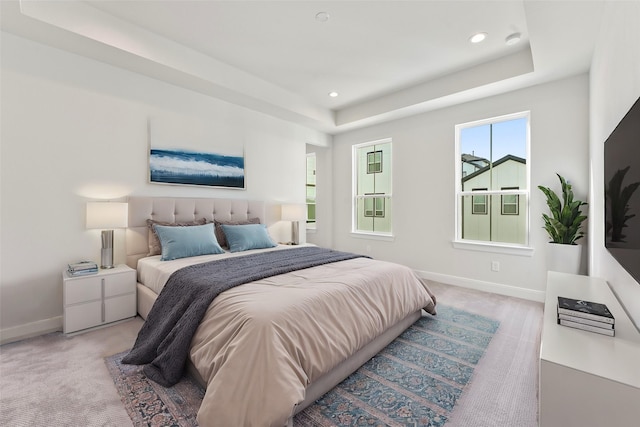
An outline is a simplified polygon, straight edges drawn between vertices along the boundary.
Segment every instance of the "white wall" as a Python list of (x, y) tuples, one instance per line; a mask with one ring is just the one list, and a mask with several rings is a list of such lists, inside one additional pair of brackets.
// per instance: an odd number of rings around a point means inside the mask
[[(61, 273), (67, 263), (81, 259), (100, 260), (99, 230), (85, 230), (85, 201), (103, 198), (115, 199), (133, 195), (244, 198), (280, 202), (305, 202), (305, 141), (328, 140), (327, 135), (123, 70), (26, 40), (6, 33), (2, 33), (1, 154), (1, 244), (0, 321), (3, 340), (60, 329), (62, 310), (62, 286)], [(148, 119), (152, 117), (188, 126), (198, 122), (211, 133), (210, 149), (215, 152), (216, 138), (244, 147), (246, 167), (246, 191), (148, 184)], [(124, 262), (123, 231), (116, 229), (116, 262)], [(276, 234), (289, 231), (288, 224), (276, 223), (271, 229)]]
[[(400, 262), (422, 272), (424, 276), (451, 283), (542, 301), (546, 280), (545, 245), (548, 239), (542, 225), (541, 213), (547, 210), (543, 194), (536, 188), (538, 184), (560, 188), (555, 172), (566, 177), (573, 185), (576, 196), (585, 201), (588, 190), (588, 75), (575, 77), (378, 125), (335, 136), (333, 150), (334, 181), (333, 204), (334, 219), (333, 242), (337, 249), (368, 253), (376, 258)], [(454, 200), (454, 125), (526, 110), (531, 110), (531, 230), (530, 245), (535, 249), (532, 257), (456, 249), (452, 247), (455, 227)], [(350, 236), (351, 218), (351, 186), (340, 184), (351, 182), (351, 145), (382, 138), (393, 138), (394, 176), (393, 181), (394, 241), (369, 240)], [(501, 262), (500, 272), (492, 272), (490, 267), (493, 260)]]
[(591, 106), (590, 117), (591, 186), (590, 225), (590, 275), (601, 277), (606, 279), (637, 326), (640, 330), (640, 285), (613, 259), (604, 246), (604, 193), (603, 144), (623, 116), (640, 96), (640, 2), (606, 2), (598, 43), (595, 50), (590, 75)]

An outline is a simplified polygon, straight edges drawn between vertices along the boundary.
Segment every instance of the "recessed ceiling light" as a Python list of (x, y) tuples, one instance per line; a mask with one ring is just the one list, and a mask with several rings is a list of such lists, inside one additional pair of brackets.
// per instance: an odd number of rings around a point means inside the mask
[(487, 36), (487, 33), (483, 32), (479, 32), (470, 37), (469, 39), (471, 43), (479, 43), (485, 40)]
[(332, 91), (328, 93), (328, 96), (334, 98), (338, 96), (339, 95), (338, 92), (334, 91)]
[(316, 21), (321, 22), (326, 22), (328, 21), (330, 17), (329, 13), (325, 12), (318, 12), (315, 16)]
[(518, 43), (521, 39), (521, 34), (517, 32), (507, 36), (505, 40), (505, 43), (510, 46), (510, 45), (514, 45)]

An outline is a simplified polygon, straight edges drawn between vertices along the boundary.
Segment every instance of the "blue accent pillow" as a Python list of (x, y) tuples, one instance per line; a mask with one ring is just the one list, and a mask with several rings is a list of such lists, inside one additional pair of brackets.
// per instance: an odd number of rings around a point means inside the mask
[(161, 255), (161, 260), (165, 261), (194, 256), (212, 254), (220, 254), (224, 252), (216, 240), (214, 232), (214, 225), (212, 223), (203, 225), (184, 227), (165, 226), (154, 224), (153, 226), (157, 234), (160, 241), (162, 250)]
[(265, 224), (230, 225), (221, 224), (222, 228), (229, 245), (230, 252), (238, 252), (253, 249), (258, 249), (269, 248), (277, 246), (268, 234)]

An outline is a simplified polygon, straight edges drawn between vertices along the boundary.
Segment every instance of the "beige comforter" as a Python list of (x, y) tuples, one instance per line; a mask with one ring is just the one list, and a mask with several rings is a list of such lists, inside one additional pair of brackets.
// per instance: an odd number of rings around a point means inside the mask
[(226, 291), (217, 297), (210, 306), (192, 341), (191, 359), (208, 386), (197, 419), (202, 427), (283, 426), (293, 414), (297, 404), (303, 401), (306, 387), (377, 336), (388, 327), (421, 307), (435, 314), (435, 304), (429, 291), (410, 269), (396, 264), (359, 258), (286, 274), (243, 285)]

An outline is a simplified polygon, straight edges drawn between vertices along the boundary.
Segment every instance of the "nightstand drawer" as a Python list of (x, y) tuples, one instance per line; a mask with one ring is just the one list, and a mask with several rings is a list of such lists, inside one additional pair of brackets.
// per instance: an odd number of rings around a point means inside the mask
[(64, 306), (95, 300), (100, 300), (102, 297), (102, 291), (101, 278), (97, 276), (93, 276), (89, 277), (85, 277), (68, 280), (64, 288)]
[(136, 304), (136, 294), (129, 294), (106, 299), (104, 300), (105, 307), (105, 317), (104, 321), (108, 323), (122, 319), (136, 316), (137, 307)]
[(93, 302), (71, 306), (64, 309), (64, 332), (68, 333), (96, 326), (102, 324), (102, 301), (98, 300)]
[(111, 275), (104, 278), (105, 282), (104, 297), (107, 298), (114, 296), (132, 293), (136, 292), (136, 273), (133, 269), (124, 273)]

